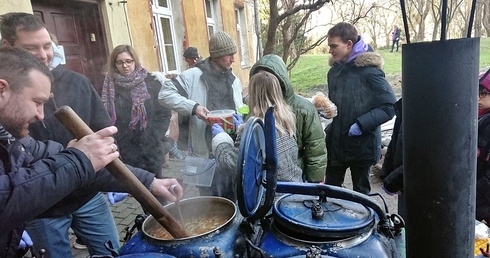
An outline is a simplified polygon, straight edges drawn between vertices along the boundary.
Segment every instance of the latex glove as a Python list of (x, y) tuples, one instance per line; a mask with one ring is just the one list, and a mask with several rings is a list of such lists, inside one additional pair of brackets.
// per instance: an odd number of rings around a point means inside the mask
[(108, 192), (107, 195), (109, 201), (111, 205), (112, 205), (121, 201), (125, 199), (128, 195), (128, 193), (110, 192)]
[(212, 130), (212, 136), (213, 138), (218, 134), (222, 132), (224, 132), (223, 128), (219, 125), (215, 123), (214, 125), (213, 123)]
[(24, 230), (22, 234), (18, 248), (19, 249), (23, 249), (30, 246), (33, 246), (33, 243), (30, 237), (27, 232), (27, 231)]
[(355, 124), (351, 125), (350, 130), (349, 128), (348, 136), (358, 136), (362, 134), (362, 132), (358, 124), (357, 123), (353, 123)]
[(242, 123), (243, 125), (243, 121), (242, 117), (235, 113), (233, 115), (233, 119), (235, 126), (235, 131)]

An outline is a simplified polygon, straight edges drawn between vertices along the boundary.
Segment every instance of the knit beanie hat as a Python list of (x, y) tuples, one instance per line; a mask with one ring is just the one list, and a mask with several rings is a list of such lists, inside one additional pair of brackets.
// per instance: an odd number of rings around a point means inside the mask
[(235, 54), (237, 51), (237, 47), (232, 37), (226, 33), (221, 31), (218, 31), (212, 35), (209, 41), (209, 47), (210, 57), (212, 58), (216, 58), (232, 54)]
[(488, 90), (490, 91), (490, 70), (486, 71), (488, 72), (482, 73), (480, 74), (479, 79), (479, 86), (483, 87)]

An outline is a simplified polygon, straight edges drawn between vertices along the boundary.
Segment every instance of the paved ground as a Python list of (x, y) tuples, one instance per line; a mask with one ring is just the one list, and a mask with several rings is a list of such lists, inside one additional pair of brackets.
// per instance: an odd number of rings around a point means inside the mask
[[(143, 213), (140, 205), (134, 198), (130, 197), (123, 201), (112, 206), (112, 210), (120, 235), (120, 239), (123, 239), (126, 233), (125, 231), (126, 227), (131, 227), (133, 224), (136, 216)], [(390, 196), (384, 193), (381, 188), (381, 182), (378, 176), (379, 172), (380, 171), (373, 167), (370, 179), (373, 193), (378, 192), (385, 198), (390, 212), (392, 213), (396, 212), (396, 204), (397, 200), (396, 196)], [(184, 180), (180, 170), (184, 164), (182, 160), (171, 159), (168, 161), (169, 167), (164, 169), (169, 177), (174, 177), (180, 180)], [(196, 196), (198, 196), (198, 192), (197, 188), (191, 185), (183, 185), (185, 192), (185, 198)], [(88, 252), (85, 250), (77, 250), (72, 247), (72, 253), (74, 258), (85, 258), (89, 256)], [(351, 184), (350, 173), (347, 173), (345, 184), (345, 187), (352, 189)], [(381, 198), (377, 197), (373, 197), (375, 201), (379, 203), (383, 208)], [(75, 239), (73, 235), (70, 235), (72, 245)], [(120, 244), (123, 245), (122, 241)]]

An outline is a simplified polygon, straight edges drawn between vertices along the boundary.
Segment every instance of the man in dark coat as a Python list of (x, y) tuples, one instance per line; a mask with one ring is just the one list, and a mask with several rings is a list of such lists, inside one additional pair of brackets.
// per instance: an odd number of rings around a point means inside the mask
[(328, 73), (328, 90), (330, 100), (338, 106), (338, 115), (326, 129), (326, 140), (328, 159), (326, 174), (326, 183), (331, 185), (342, 186), (346, 170), (350, 167), (353, 183), (353, 190), (366, 194), (370, 193), (369, 173), (371, 166), (377, 162), (381, 155), (381, 140), (380, 125), (390, 120), (394, 115), (393, 103), (397, 102), (393, 90), (387, 81), (381, 67), (384, 61), (379, 54), (368, 51), (368, 46), (359, 35), (355, 27), (351, 24), (342, 22), (331, 28), (328, 33), (328, 41), (331, 67)]
[[(70, 141), (67, 149), (52, 141), (43, 142), (37, 141), (28, 136), (28, 124), (45, 119), (43, 105), (50, 99), (52, 77), (47, 67), (27, 51), (16, 48), (0, 48), (0, 63), (9, 65), (0, 66), (0, 208), (0, 257), (14, 257), (18, 251), (18, 247), (26, 222), (42, 213), (75, 190), (82, 191), (124, 191), (123, 187), (105, 170), (101, 170), (110, 162), (117, 158), (119, 154), (112, 135), (118, 131), (115, 127), (108, 127), (75, 141)], [(156, 179), (150, 172), (133, 168), (133, 173), (156, 195), (160, 195), (170, 200), (177, 200), (169, 191), (170, 186), (179, 183), (174, 179)], [(182, 187), (176, 187), (178, 199), (182, 196)]]

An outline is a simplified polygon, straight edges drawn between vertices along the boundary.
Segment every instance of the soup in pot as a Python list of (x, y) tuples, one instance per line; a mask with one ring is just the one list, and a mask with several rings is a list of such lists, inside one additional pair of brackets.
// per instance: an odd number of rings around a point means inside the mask
[[(219, 227), (227, 222), (229, 218), (225, 216), (208, 215), (204, 214), (197, 216), (193, 216), (192, 218), (188, 218), (184, 220), (185, 226), (184, 225), (185, 230), (191, 237), (194, 236), (200, 235), (213, 230)], [(149, 235), (155, 238), (167, 240), (174, 240), (173, 236), (164, 228), (159, 224), (157, 224), (147, 232)]]

